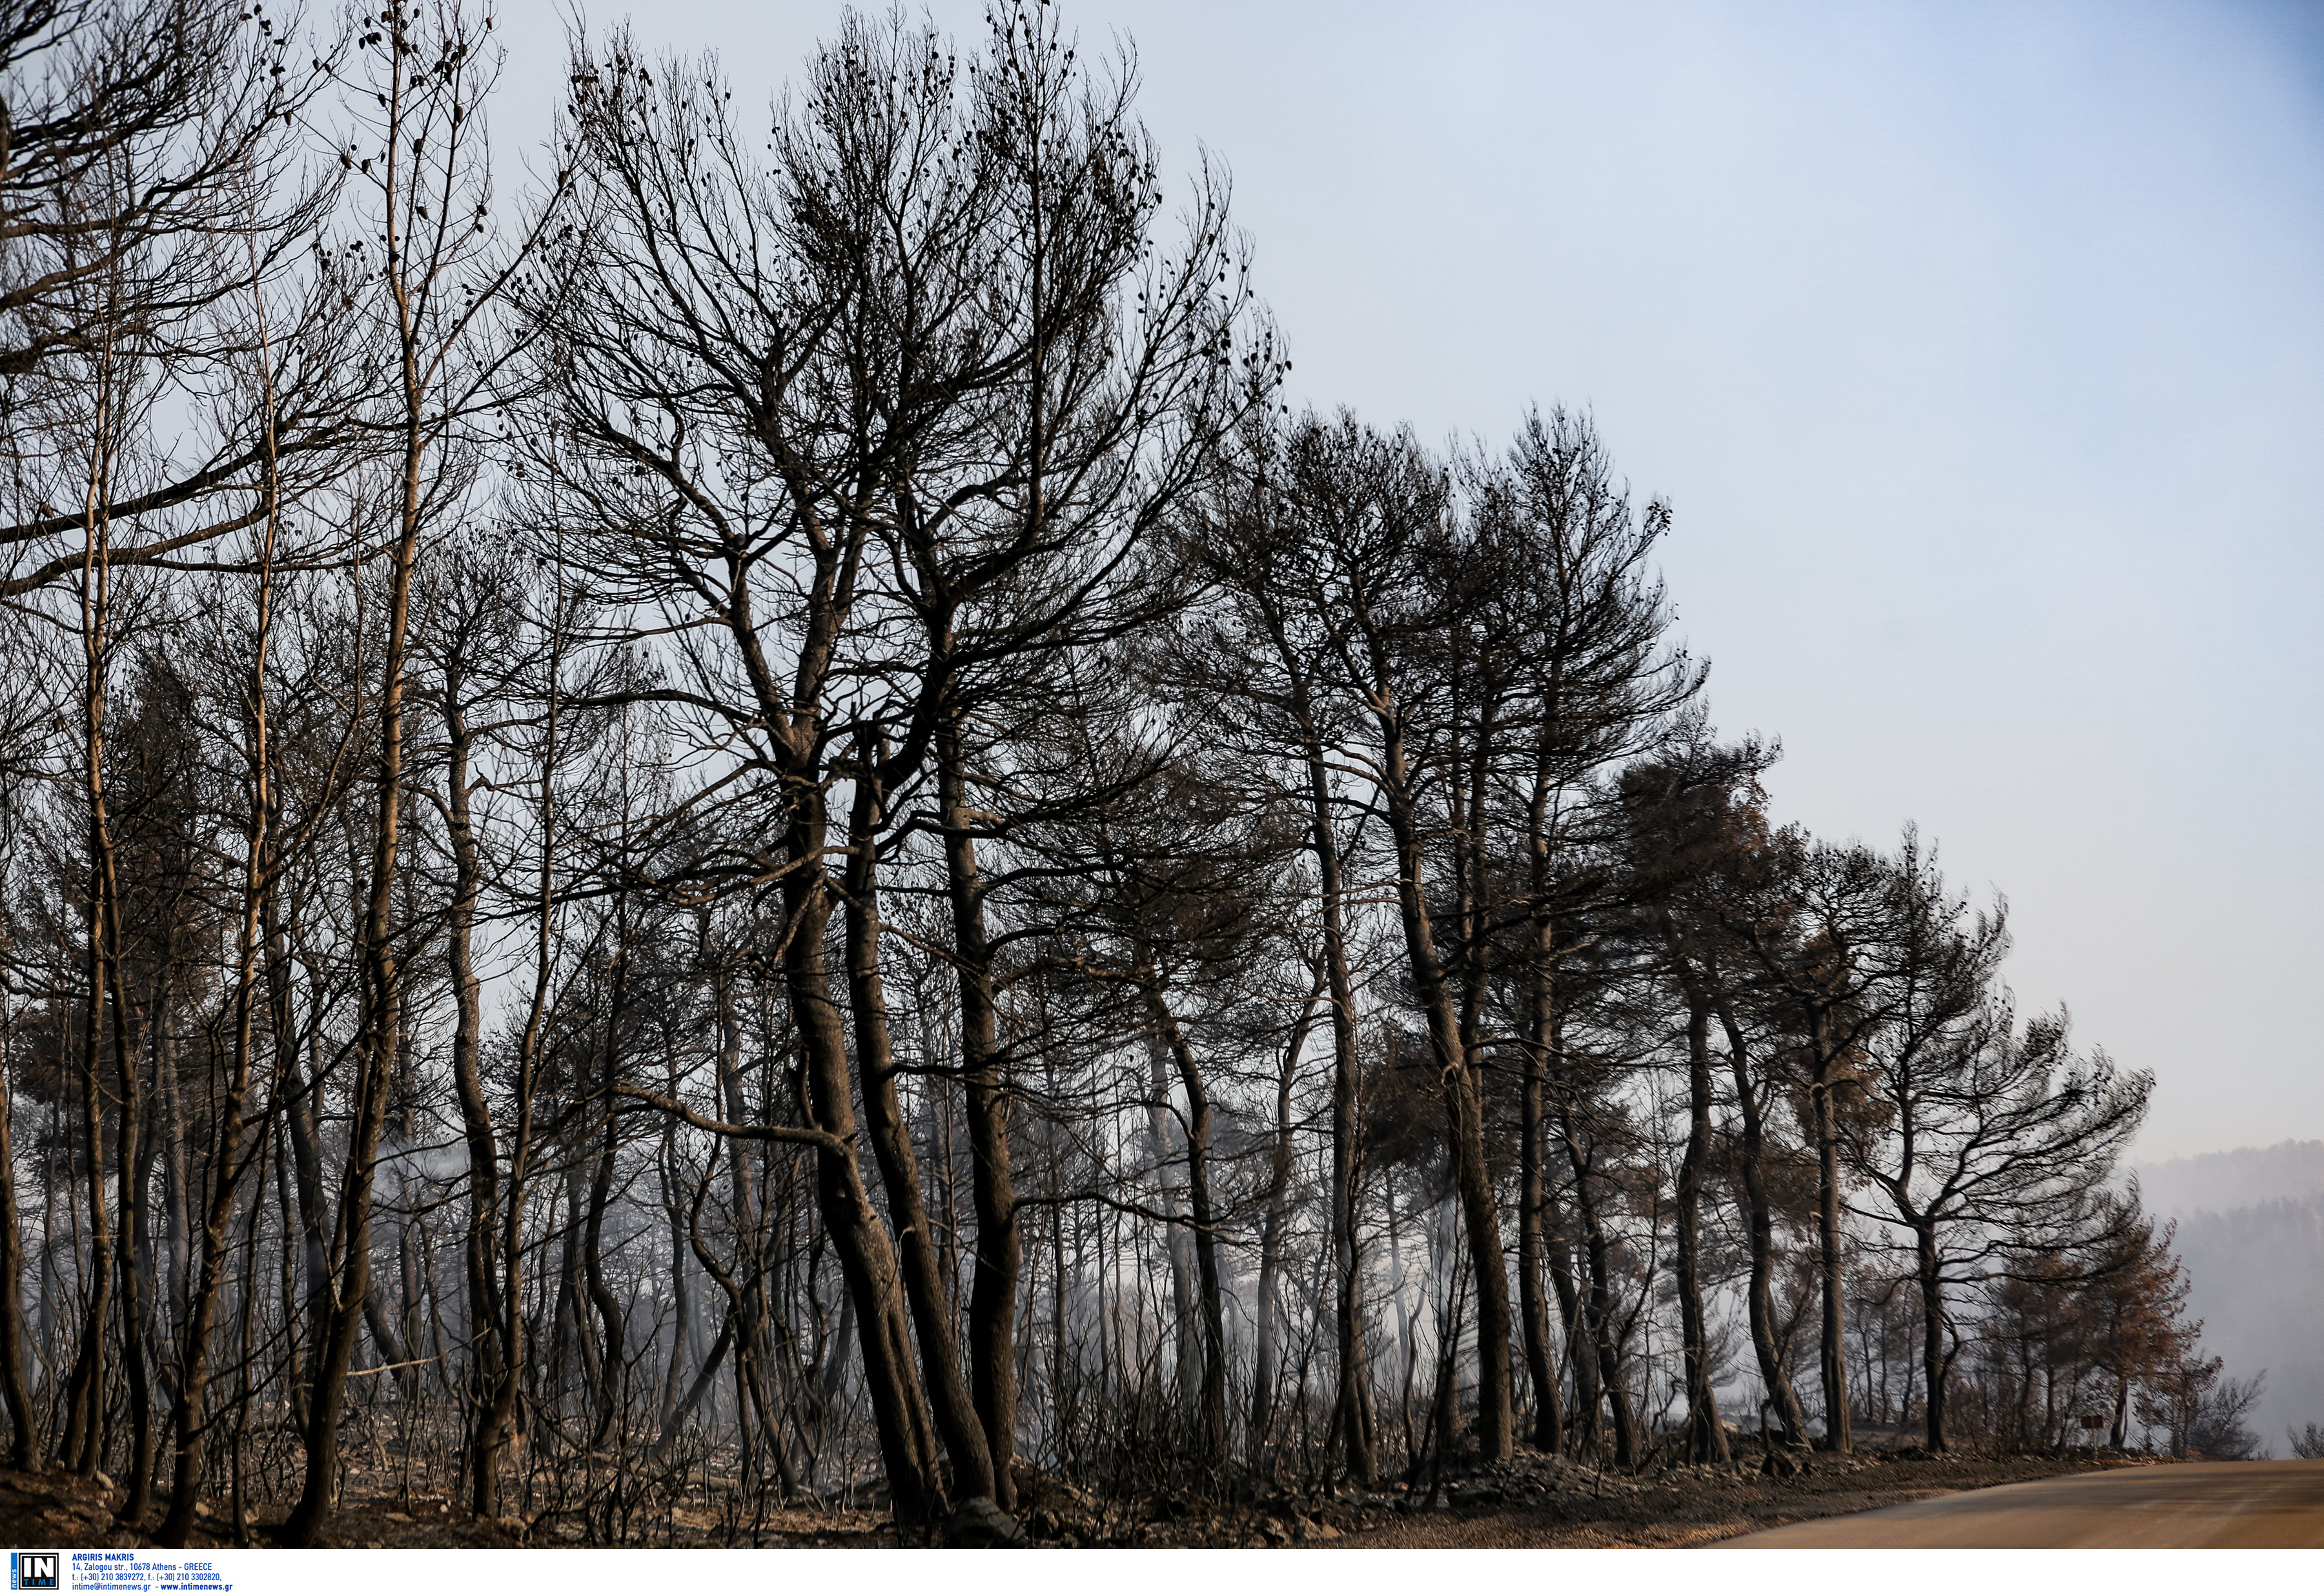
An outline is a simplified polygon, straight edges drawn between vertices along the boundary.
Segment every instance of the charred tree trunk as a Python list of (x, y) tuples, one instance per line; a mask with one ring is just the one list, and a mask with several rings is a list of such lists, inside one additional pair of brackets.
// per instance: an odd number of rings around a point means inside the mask
[(951, 1295), (946, 1287), (918, 1163), (896, 1088), (897, 1073), (881, 970), (877, 850), (882, 821), (877, 779), (859, 762), (847, 862), (845, 929), (847, 970), (867, 1129), (898, 1231), (902, 1279), (937, 1431), (952, 1465), (954, 1493), (963, 1498), (994, 1497), (998, 1487), (985, 1432), (961, 1372)]
[(1773, 1292), (1775, 1253), (1773, 1209), (1766, 1188), (1766, 1138), (1763, 1100), (1750, 1074), (1746, 1040), (1730, 1008), (1723, 1000), (1716, 1005), (1729, 1045), (1729, 1065), (1736, 1086), (1742, 1131), (1738, 1155), (1749, 1257), (1747, 1309), (1750, 1334), (1764, 1386), (1789, 1447), (1799, 1448), (1808, 1444), (1807, 1420), (1790, 1378), (1775, 1333)]
[[(13, 1110), (15, 1076), (12, 1019), (0, 1015), (0, 1396), (5, 1397), (12, 1426), (8, 1465), (23, 1472), (35, 1466), (37, 1436), (26, 1376), (27, 1335), (22, 1288), (23, 1246), (14, 1159)], [(0, 990), (0, 1001), (9, 1001), (11, 993)]]
[(1559, 1307), (1563, 1335), (1559, 1353), (1559, 1369), (1570, 1368), (1574, 1384), (1573, 1401), (1567, 1417), (1567, 1441), (1585, 1455), (1597, 1455), (1602, 1448), (1602, 1404), (1598, 1378), (1598, 1364), (1591, 1346), (1576, 1271), (1572, 1235), (1563, 1211), (1554, 1190), (1545, 1189), (1545, 1240), (1551, 1281)]
[(1281, 1311), (1278, 1297), (1291, 1166), (1292, 1102), (1297, 1063), (1310, 1032), (1325, 979), (1319, 963), (1305, 1004), (1287, 1042), (1277, 1077), (1262, 1222), (1256, 1310), (1258, 1320), (1250, 1445), (1254, 1460), (1265, 1450), (1272, 1423)]
[(976, 856), (966, 791), (964, 756), (956, 724), (948, 722), (936, 738), (938, 789), (961, 1012), (960, 1037), (972, 1163), (972, 1194), (977, 1235), (969, 1305), (970, 1366), (976, 1408), (983, 1425), (995, 1500), (1006, 1510), (1015, 1506), (1014, 1452), (1019, 1396), (1014, 1333), (1022, 1254), (1010, 1145), (1008, 1103), (1002, 1071), (993, 963), (984, 914), (985, 886)]
[(1547, 1211), (1545, 1098), (1550, 1062), (1558, 1042), (1553, 925), (1546, 916), (1538, 916), (1534, 926), (1532, 1001), (1527, 1019), (1525, 1076), (1520, 1101), (1519, 1220), (1517, 1247), (1521, 1312), (1526, 1362), (1536, 1403), (1534, 1445), (1553, 1456), (1562, 1453), (1565, 1434), (1558, 1356), (1551, 1337), (1545, 1286), (1545, 1255), (1544, 1224)]
[(1390, 714), (1383, 717), (1386, 808), (1396, 851), (1398, 901), (1408, 963), (1428, 1028), (1446, 1108), (1456, 1192), (1461, 1204), (1476, 1297), (1479, 1372), (1478, 1447), (1487, 1460), (1506, 1460), (1513, 1454), (1514, 1431), (1508, 1278), (1496, 1198), (1485, 1148), (1481, 1073), (1467, 1055), (1443, 963), (1438, 955), (1425, 899), (1425, 849), (1416, 810), (1412, 801), (1401, 727)]
[(829, 927), (832, 889), (823, 871), (824, 798), (812, 785), (796, 790), (785, 850), (792, 864), (783, 881), (787, 929), (782, 967), (800, 1048), (809, 1121), (828, 1139), (816, 1146), (817, 1199), (854, 1308), (865, 1378), (899, 1522), (926, 1523), (939, 1511), (945, 1498), (925, 1397), (913, 1365), (902, 1279), (884, 1227), (865, 1186), (855, 1147), (856, 1125), (844, 1024), (832, 995), (825, 944)]
[(619, 1140), (618, 1122), (613, 1109), (620, 1066), (621, 1030), (626, 1010), (631, 962), (630, 933), (625, 906), (616, 913), (619, 940), (613, 963), (609, 1009), (604, 1028), (597, 1084), (604, 1118), (590, 1181), (580, 1248), (584, 1286), (597, 1317), (602, 1349), (594, 1360), (596, 1372), (594, 1393), (598, 1410), (591, 1444), (600, 1450), (608, 1443), (623, 1401), (628, 1365), (625, 1316), (606, 1279), (604, 1268), (603, 1227), (609, 1205)]
[(1596, 1363), (1597, 1382), (1611, 1414), (1617, 1465), (1628, 1469), (1638, 1465), (1641, 1449), (1637, 1416), (1624, 1378), (1625, 1365), (1613, 1314), (1614, 1286), (1611, 1276), (1611, 1249), (1592, 1185), (1593, 1164), (1570, 1100), (1560, 1103), (1560, 1128), (1574, 1176), (1574, 1208), (1580, 1222), (1588, 1277), (1582, 1306), (1584, 1333)]
[[(1926, 1387), (1925, 1411), (1925, 1444), (1932, 1454), (1949, 1450), (1948, 1409), (1950, 1361), (1944, 1351), (1945, 1323), (1944, 1284), (1934, 1224), (1926, 1221), (1914, 1227), (1915, 1267), (1922, 1301), (1923, 1372)], [(2115, 1419), (2117, 1448), (2127, 1401), (2127, 1384), (2125, 1380)]]
[(1209, 1162), (1213, 1112), (1207, 1086), (1184, 1032), (1165, 1000), (1157, 975), (1149, 964), (1139, 973), (1157, 1033), (1173, 1063), (1188, 1104), (1184, 1120), (1188, 1194), (1201, 1339), (1196, 1441), (1198, 1458), (1214, 1465), (1225, 1458), (1227, 1440), (1226, 1354), (1222, 1283)]
[(1819, 1007), (1812, 1011), (1812, 1044), (1814, 1070), (1809, 1093), (1818, 1158), (1818, 1258), (1821, 1291), (1820, 1358), (1825, 1422), (1824, 1447), (1842, 1456), (1852, 1452), (1851, 1417), (1847, 1379), (1838, 1132), (1833, 1100), (1835, 1060), (1831, 1056), (1827, 1016)]
[[(266, 672), (272, 606), (271, 519), (258, 594), (255, 649), (243, 697), (249, 722), (244, 793), (249, 807), (234, 982), (231, 1052), (210, 1169), (211, 1189), (200, 1231), (198, 1273), (189, 1294), (173, 1409), (175, 1463), (169, 1510), (156, 1538), (165, 1546), (186, 1546), (195, 1524), (206, 1460), (212, 1340), (226, 1284), (227, 1251), (242, 1175), (250, 1157), (260, 1155), (267, 1142), (263, 1126), (248, 1154), (244, 1151), (245, 1106), (254, 1071), (261, 941), (274, 875), (272, 753)], [(243, 1282), (246, 1317), (258, 1284), (254, 1270)], [(5, 1166), (5, 1147), (0, 1142), (0, 1166)], [(263, 1206), (263, 1185), (255, 1202)]]
[(448, 670), (443, 687), (447, 749), (448, 834), (455, 871), (446, 952), (456, 1012), (450, 1060), (467, 1154), (468, 1225), (464, 1246), (476, 1417), (466, 1448), (463, 1489), (472, 1513), (488, 1521), (500, 1516), (499, 1460), (512, 1436), (514, 1396), (520, 1374), (508, 1329), (520, 1319), (503, 1300), (498, 1243), (501, 1202), (497, 1136), (481, 1079), (482, 986), (475, 967), (473, 942), (483, 872), (473, 818), (472, 734), (460, 705), (462, 682), (456, 670)]
[(1709, 1030), (1711, 1018), (1708, 995), (1686, 968), (1667, 916), (1664, 917), (1665, 939), (1680, 968), (1688, 1006), (1687, 1023), (1689, 1129), (1676, 1182), (1674, 1219), (1676, 1285), (1681, 1310), (1683, 1373), (1688, 1400), (1687, 1446), (1690, 1461), (1725, 1463), (1730, 1452), (1713, 1395), (1702, 1288), (1699, 1229), (1701, 1199), (1711, 1135), (1711, 1074)]
[(1337, 1355), (1333, 1436), (1351, 1483), (1369, 1489), (1378, 1471), (1369, 1360), (1364, 1340), (1359, 1190), (1361, 1173), (1360, 1080), (1353, 983), (1347, 945), (1342, 846), (1334, 820), (1334, 801), (1311, 667), (1293, 643), (1285, 610), (1265, 579), (1252, 584), (1250, 594), (1282, 671), (1303, 768), (1308, 847), (1315, 861), (1322, 921), (1322, 965), (1328, 997), (1333, 1049), (1330, 1220)]

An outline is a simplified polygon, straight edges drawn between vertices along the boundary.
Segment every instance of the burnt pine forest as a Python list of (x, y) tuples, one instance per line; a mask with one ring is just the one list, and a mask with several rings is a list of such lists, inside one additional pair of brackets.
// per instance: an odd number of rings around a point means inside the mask
[(1852, 1449), (2200, 1445), (2220, 1395), (2163, 1231), (2114, 1175), (2151, 1084), (2010, 998), (2006, 913), (1948, 885), (1926, 841), (1835, 844), (1778, 823), (1759, 784), (1777, 748), (1717, 732), (1655, 568), (1669, 508), (1633, 495), (1586, 413), (1526, 414), (1504, 443), (1448, 452), (1347, 413), (1296, 413), (1221, 171), (1167, 169), (1136, 116), (1134, 62), (1084, 52), (1050, 8), (1001, 0), (976, 46), (851, 14), (780, 92), (605, 34), (571, 38), (553, 141), (494, 175), (486, 128), (502, 38), (473, 0), (293, 19), (203, 0), (5, 0), (0, 6), (0, 389), (6, 452), (0, 666), (0, 1377), (12, 1465), (118, 1480), (123, 1521), (182, 1544), (200, 1512), (312, 1542), (355, 1469), (423, 1474), (483, 1517), (573, 1514), (599, 1543), (648, 1543), (680, 1499), (748, 1526), (783, 1503), (847, 1498), (914, 1526), (1051, 1477), (1101, 1494), (1370, 1486), (1526, 1447), (1621, 1470)]

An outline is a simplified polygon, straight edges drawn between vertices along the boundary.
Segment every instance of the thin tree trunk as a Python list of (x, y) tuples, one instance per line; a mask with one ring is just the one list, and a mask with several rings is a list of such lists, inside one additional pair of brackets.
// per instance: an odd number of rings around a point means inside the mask
[(912, 1363), (903, 1286), (887, 1235), (864, 1185), (857, 1155), (853, 1094), (844, 1023), (832, 996), (825, 945), (831, 913), (830, 889), (821, 864), (824, 820), (821, 794), (809, 790), (795, 798), (784, 851), (793, 862), (784, 880), (785, 931), (784, 973), (799, 1043), (810, 1122), (829, 1139), (817, 1144), (817, 1198), (854, 1307), (863, 1367), (897, 1517), (905, 1524), (925, 1523), (939, 1509), (944, 1498), (924, 1395)]
[(15, 1081), (13, 992), (0, 988), (0, 1397), (5, 1397), (12, 1428), (8, 1465), (23, 1472), (34, 1467), (37, 1436), (25, 1370), (27, 1338), (22, 1291), (23, 1239), (13, 1152), (13, 1109)]
[(1195, 1265), (1201, 1347), (1197, 1409), (1196, 1455), (1213, 1465), (1225, 1458), (1227, 1440), (1225, 1343), (1222, 1284), (1209, 1166), (1212, 1110), (1207, 1087), (1183, 1031), (1164, 999), (1157, 974), (1149, 963), (1139, 972), (1157, 1037), (1175, 1065), (1188, 1105), (1185, 1121), (1187, 1160), (1186, 1180)]
[(847, 970), (867, 1129), (896, 1223), (904, 1292), (919, 1342), (921, 1365), (958, 1497), (997, 1498), (998, 1483), (984, 1427), (961, 1370), (952, 1301), (945, 1281), (918, 1163), (895, 1085), (897, 1074), (880, 965), (877, 847), (882, 823), (877, 781), (867, 775), (856, 783), (847, 865), (845, 928)]
[(1559, 1455), (1565, 1443), (1558, 1357), (1551, 1340), (1544, 1279), (1545, 1263), (1544, 1225), (1548, 1202), (1545, 1176), (1547, 1148), (1545, 1129), (1545, 1095), (1550, 1061), (1558, 1041), (1553, 924), (1546, 915), (1536, 917), (1531, 1010), (1527, 1016), (1525, 1075), (1520, 1102), (1519, 1222), (1517, 1246), (1520, 1309), (1528, 1372), (1536, 1403), (1534, 1444), (1547, 1454)]
[(1583, 1303), (1584, 1329), (1596, 1358), (1598, 1380), (1612, 1415), (1616, 1465), (1627, 1469), (1638, 1465), (1640, 1452), (1637, 1417), (1624, 1378), (1624, 1363), (1612, 1314), (1613, 1290), (1610, 1248), (1592, 1187), (1593, 1161), (1584, 1151), (1579, 1124), (1569, 1102), (1560, 1105), (1562, 1132), (1574, 1175), (1574, 1206), (1581, 1226), (1588, 1277)]
[(1019, 1394), (1013, 1341), (1022, 1256), (1008, 1129), (1008, 1103), (1002, 1074), (994, 972), (984, 912), (985, 888), (975, 853), (965, 783), (964, 754), (956, 724), (947, 721), (936, 738), (938, 787), (961, 1011), (960, 1035), (972, 1163), (972, 1198), (978, 1228), (969, 1307), (970, 1366), (976, 1407), (984, 1427), (995, 1499), (1006, 1510), (1015, 1506), (1014, 1456)]
[(1163, 1240), (1172, 1296), (1171, 1335), (1175, 1350), (1176, 1379), (1181, 1398), (1191, 1410), (1200, 1406), (1200, 1368), (1194, 1334), (1198, 1311), (1191, 1244), (1185, 1230), (1178, 1185), (1168, 1171), (1175, 1138), (1169, 1096), (1172, 1059), (1167, 1040), (1157, 1027), (1148, 1033), (1148, 1136), (1161, 1198)]
[(1819, 1008), (1812, 1011), (1811, 1042), (1815, 1070), (1810, 1089), (1812, 1126), (1818, 1154), (1818, 1232), (1821, 1304), (1820, 1357), (1825, 1415), (1825, 1448), (1843, 1456), (1853, 1451), (1846, 1364), (1843, 1270), (1838, 1137), (1832, 1097), (1834, 1060), (1831, 1057), (1827, 1034), (1828, 1016)]
[(616, 908), (617, 945), (610, 976), (609, 1010), (604, 1028), (599, 1083), (604, 1116), (599, 1148), (591, 1176), (581, 1249), (584, 1280), (589, 1299), (597, 1314), (603, 1350), (595, 1360), (598, 1415), (592, 1442), (593, 1448), (605, 1447), (622, 1405), (628, 1364), (626, 1319), (604, 1272), (602, 1236), (619, 1143), (618, 1121), (613, 1111), (613, 1091), (619, 1074), (622, 1025), (626, 1016), (632, 948), (626, 901)]
[(1766, 1191), (1764, 1115), (1760, 1098), (1750, 1075), (1745, 1038), (1729, 1006), (1722, 999), (1715, 1003), (1726, 1037), (1742, 1124), (1739, 1159), (1749, 1255), (1747, 1313), (1750, 1333), (1763, 1383), (1789, 1448), (1807, 1445), (1807, 1420), (1788, 1374), (1775, 1333), (1772, 1294), (1775, 1258), (1773, 1211)]
[(1299, 1056), (1304, 1050), (1326, 977), (1319, 961), (1305, 1003), (1286, 1046), (1278, 1074), (1261, 1231), (1257, 1303), (1258, 1323), (1250, 1445), (1255, 1462), (1267, 1443), (1277, 1372), (1280, 1304), (1277, 1300), (1292, 1156), (1292, 1100)]
[(1554, 1190), (1545, 1189), (1545, 1215), (1549, 1271), (1558, 1304), (1563, 1332), (1560, 1365), (1570, 1369), (1574, 1381), (1574, 1399), (1567, 1419), (1568, 1438), (1582, 1452), (1595, 1457), (1601, 1448), (1601, 1406), (1595, 1355), (1591, 1351), (1574, 1265), (1572, 1240), (1565, 1219)]
[(1387, 810), (1396, 848), (1398, 899), (1409, 966), (1429, 1032), (1445, 1101), (1455, 1186), (1461, 1203), (1477, 1302), (1479, 1377), (1478, 1445), (1486, 1460), (1506, 1460), (1513, 1454), (1514, 1429), (1508, 1287), (1497, 1204), (1485, 1148), (1481, 1077), (1466, 1054), (1449, 986), (1434, 940), (1425, 893), (1425, 853), (1416, 814), (1411, 800), (1401, 730), (1390, 715), (1383, 715)]
[[(189, 1303), (174, 1407), (175, 1465), (169, 1510), (157, 1537), (163, 1545), (184, 1547), (194, 1527), (205, 1463), (211, 1341), (226, 1281), (226, 1256), (242, 1172), (267, 1142), (263, 1126), (250, 1155), (243, 1153), (244, 1119), (253, 1067), (263, 905), (272, 890), (274, 794), (267, 666), (273, 599), (272, 565), (274, 521), (270, 513), (262, 550), (253, 658), (243, 696), (249, 724), (244, 791), (250, 807), (244, 861), (243, 911), (237, 930), (231, 1053), (211, 1171), (212, 1189), (201, 1231), (199, 1269)], [(257, 1289), (254, 1276), (243, 1282), (245, 1304)], [(272, 449), (267, 501), (272, 507)], [(255, 1202), (263, 1207), (263, 1185)]]
[(500, 1394), (510, 1372), (507, 1324), (513, 1320), (503, 1305), (497, 1246), (500, 1203), (497, 1137), (481, 1079), (482, 985), (474, 963), (475, 922), (483, 874), (473, 816), (472, 737), (462, 704), (463, 678), (456, 667), (447, 666), (442, 689), (447, 745), (447, 829), (455, 869), (447, 931), (447, 957), (456, 1012), (450, 1060), (467, 1154), (468, 1226), (464, 1248), (474, 1376), (477, 1395), (476, 1417), (466, 1449), (466, 1476), (462, 1482), (471, 1512), (487, 1521), (500, 1516), (498, 1464), (511, 1434)]
[(1711, 1017), (1709, 998), (1686, 965), (1669, 917), (1664, 916), (1665, 941), (1680, 973), (1687, 1000), (1689, 1131), (1676, 1181), (1674, 1222), (1676, 1284), (1681, 1309), (1683, 1374), (1688, 1400), (1687, 1448), (1690, 1461), (1724, 1463), (1729, 1460), (1729, 1448), (1717, 1409), (1712, 1386), (1702, 1288), (1699, 1234), (1700, 1206), (1711, 1133), (1711, 1078), (1709, 1034)]
[[(113, 905), (110, 833), (105, 783), (108, 592), (102, 526), (91, 514), (81, 584), (85, 665), (83, 774), (88, 802), (88, 885), (81, 1071), (90, 1218), (89, 1298), (69, 1385), (64, 1462), (85, 1479), (97, 1473), (103, 1454), (106, 1421), (105, 1328), (111, 1308), (114, 1261), (112, 1224), (105, 1193), (102, 1107), (97, 1081), (110, 994), (118, 988), (110, 970), (118, 943), (111, 917)], [(92, 505), (98, 500), (92, 480)]]
[(1330, 1222), (1334, 1287), (1334, 1325), (1338, 1349), (1332, 1442), (1337, 1444), (1350, 1481), (1366, 1489), (1374, 1481), (1378, 1466), (1362, 1314), (1361, 1243), (1356, 1202), (1360, 1177), (1360, 1065), (1353, 986), (1346, 940), (1342, 846), (1333, 820), (1334, 806), (1310, 668), (1292, 641), (1286, 616), (1268, 584), (1260, 580), (1250, 588), (1287, 685), (1289, 714), (1299, 742), (1305, 777), (1309, 850), (1316, 861), (1322, 921), (1323, 973), (1329, 995), (1333, 1053)]
[[(1925, 1443), (1931, 1453), (1945, 1452), (1949, 1448), (1948, 1424), (1949, 1368), (1943, 1347), (1944, 1324), (1943, 1282), (1933, 1223), (1915, 1226), (1915, 1264), (1922, 1299), (1923, 1373), (1926, 1387)], [(2122, 1403), (2118, 1403), (2116, 1425), (2118, 1434), (2122, 1424)], [(2127, 1382), (2122, 1393), (2126, 1403)]]

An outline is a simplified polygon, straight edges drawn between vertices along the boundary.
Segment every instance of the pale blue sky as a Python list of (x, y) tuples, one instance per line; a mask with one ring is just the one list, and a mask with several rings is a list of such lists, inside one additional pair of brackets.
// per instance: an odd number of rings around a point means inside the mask
[[(2026, 1008), (2070, 1003), (2081, 1037), (2161, 1079), (2143, 1157), (2324, 1135), (2324, 1046), (2305, 1010), (2324, 982), (2324, 7), (2317, 5), (1234, 5), (1083, 0), (1065, 12), (1086, 47), (1133, 37), (1167, 169), (1185, 173), (1205, 145), (1233, 171), (1238, 220), (1256, 237), (1258, 281), (1293, 346), (1294, 399), (1416, 424), (1425, 438), (1505, 437), (1529, 401), (1586, 406), (1636, 486), (1674, 501), (1665, 567), (1690, 643), (1711, 657), (1718, 723), (1781, 735), (1787, 755), (1770, 780), (1779, 813), (1829, 836), (1886, 842), (1916, 818), (1958, 881), (2009, 894), (2018, 936), (2011, 976)], [(659, 2), (633, 15), (649, 45), (719, 50), (739, 101), (763, 102), (839, 15), (837, 5)], [(558, 7), (510, 0), (498, 14), (511, 57), (498, 134), (536, 143), (562, 75)], [(982, 32), (980, 4), (931, 8), (966, 44)]]

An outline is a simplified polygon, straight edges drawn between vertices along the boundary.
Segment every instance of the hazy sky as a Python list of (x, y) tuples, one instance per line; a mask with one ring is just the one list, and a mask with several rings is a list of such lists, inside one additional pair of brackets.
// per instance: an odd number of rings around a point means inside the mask
[[(1204, 147), (1231, 168), (1259, 279), (1294, 352), (1293, 400), (1416, 425), (1425, 438), (1505, 438), (1529, 402), (1587, 407), (1633, 484), (1674, 502), (1664, 564), (1688, 642), (1711, 658), (1717, 723), (1781, 736), (1786, 755), (1769, 780), (1779, 815), (1829, 836), (1886, 843), (1916, 819), (1959, 883), (2008, 894), (2018, 943), (2010, 974), (2025, 1010), (2069, 1003), (2081, 1039), (2160, 1079), (2143, 1157), (2324, 1135), (2324, 1042), (2302, 1013), (2324, 983), (2324, 5), (2311, 4), (1361, 5), (1084, 0), (1065, 9), (1085, 50), (1134, 39), (1167, 170), (1185, 174)], [(659, 0), (633, 17), (647, 45), (719, 51), (739, 103), (762, 104), (838, 18), (837, 5)], [(511, 56), (496, 133), (535, 142), (562, 78), (560, 7), (512, 0), (498, 14)], [(982, 34), (982, 5), (939, 4), (932, 14), (966, 45)]]

